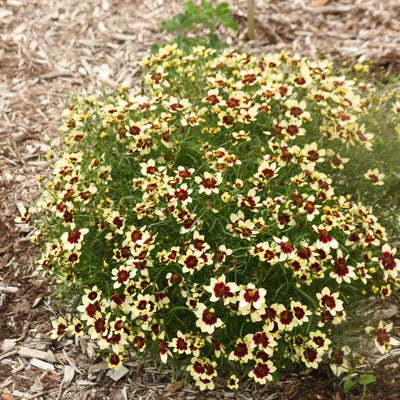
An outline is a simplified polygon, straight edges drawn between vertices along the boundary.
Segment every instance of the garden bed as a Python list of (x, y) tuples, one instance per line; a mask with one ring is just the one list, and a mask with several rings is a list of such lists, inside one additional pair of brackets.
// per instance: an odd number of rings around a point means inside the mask
[[(3, 43), (0, 49), (1, 92), (0, 97), (0, 118), (7, 123), (0, 127), (0, 285), (3, 289), (0, 293), (0, 341), (3, 347), (0, 356), (0, 391), (2, 399), (23, 398), (72, 399), (77, 397), (91, 399), (116, 398), (154, 398), (244, 398), (319, 399), (343, 397), (340, 381), (326, 381), (326, 377), (313, 373), (302, 376), (287, 376), (275, 387), (261, 389), (251, 386), (236, 395), (219, 387), (214, 395), (200, 394), (192, 388), (169, 385), (168, 371), (158, 371), (156, 365), (131, 364), (131, 371), (116, 384), (99, 360), (93, 359), (90, 344), (82, 340), (61, 345), (49, 338), (53, 310), (46, 301), (47, 285), (34, 274), (34, 250), (29, 241), (30, 230), (13, 226), (18, 203), (29, 204), (36, 194), (39, 183), (34, 178), (48, 173), (48, 165), (43, 157), (50, 149), (50, 145), (59, 143), (57, 130), (65, 103), (73, 93), (94, 93), (98, 84), (116, 85), (125, 81), (134, 85), (138, 82), (138, 61), (149, 52), (152, 44), (166, 39), (159, 28), (162, 20), (179, 12), (179, 3), (159, 0), (152, 2), (132, 2), (122, 5), (118, 2), (84, 2), (69, 1), (60, 3), (6, 1), (0, 10), (0, 26)], [(245, 1), (232, 1), (231, 6), (240, 24), (239, 35), (224, 32), (221, 36), (246, 51), (276, 52), (284, 49), (315, 57), (320, 50), (329, 53), (336, 62), (375, 59), (377, 74), (383, 65), (383, 75), (399, 71), (398, 56), (400, 29), (396, 17), (400, 12), (396, 0), (377, 6), (372, 2), (284, 1), (257, 9), (256, 40), (245, 42)], [(399, 354), (395, 353), (379, 361), (373, 369), (378, 381), (368, 387), (368, 398), (398, 398)], [(398, 309), (396, 304), (388, 304), (382, 312), (398, 325), (395, 314)], [(346, 398), (357, 398), (359, 388), (355, 388)]]

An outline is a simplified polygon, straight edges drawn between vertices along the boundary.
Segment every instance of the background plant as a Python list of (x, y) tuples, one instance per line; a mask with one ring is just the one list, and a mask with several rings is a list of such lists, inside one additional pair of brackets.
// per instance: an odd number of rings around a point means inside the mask
[[(133, 354), (148, 354), (174, 366), (176, 377), (182, 367), (201, 389), (213, 389), (217, 377), (229, 373), (228, 386), (236, 390), (239, 380), (247, 376), (262, 384), (279, 377), (280, 371), (329, 365), (337, 376), (351, 369), (351, 351), (347, 333), (355, 307), (370, 296), (388, 297), (398, 284), (400, 263), (392, 242), (400, 221), (397, 216), (389, 233), (346, 181), (350, 172), (360, 167), (352, 165), (354, 151), (343, 157), (345, 149), (365, 149), (371, 153), (379, 127), (367, 121), (375, 106), (365, 84), (334, 74), (329, 61), (313, 62), (284, 53), (271, 57), (227, 51), (220, 53), (199, 45), (187, 56), (175, 45), (167, 45), (142, 63), (146, 69), (141, 93), (131, 93), (126, 87), (103, 97), (78, 98), (64, 114), (65, 149), (56, 158), (52, 179), (45, 183), (45, 192), (36, 209), (24, 213), (23, 221), (33, 212), (38, 226), (37, 241), (44, 249), (38, 267), (54, 279), (55, 289), (62, 297), (66, 314), (54, 322), (53, 337), (89, 334), (111, 366), (118, 367)], [(391, 326), (380, 323), (377, 327), (366, 327), (380, 351), (387, 351), (398, 342), (391, 336)], [(394, 98), (389, 112), (379, 116), (383, 123), (398, 124), (399, 115)], [(373, 166), (368, 164), (359, 176), (366, 194), (382, 181), (363, 178)]]
[[(218, 27), (223, 26), (235, 30), (239, 28), (232, 16), (232, 12), (228, 3), (222, 2), (214, 7), (212, 3), (205, 0), (201, 0), (201, 4), (198, 8), (191, 0), (182, 5), (185, 12), (175, 15), (171, 20), (162, 22), (162, 28), (169, 33), (178, 32), (179, 34), (175, 41), (181, 46), (185, 46), (190, 49), (194, 44), (204, 44), (217, 49), (221, 47), (220, 41), (216, 31)], [(200, 30), (205, 30), (206, 34), (204, 38), (202, 32), (199, 36), (194, 34)]]

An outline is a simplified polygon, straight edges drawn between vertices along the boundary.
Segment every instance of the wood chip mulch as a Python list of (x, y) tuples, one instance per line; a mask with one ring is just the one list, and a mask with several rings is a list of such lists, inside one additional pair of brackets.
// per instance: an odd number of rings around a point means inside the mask
[[(0, 400), (31, 399), (65, 400), (82, 399), (142, 400), (191, 399), (244, 399), (248, 400), (297, 399), (354, 399), (362, 397), (362, 388), (356, 385), (349, 394), (343, 394), (341, 380), (331, 381), (319, 375), (286, 376), (280, 383), (264, 388), (250, 385), (236, 394), (218, 386), (214, 393), (201, 393), (192, 386), (183, 387), (180, 382), (171, 384), (168, 371), (161, 371), (156, 364), (128, 363), (124, 376), (114, 376), (97, 357), (92, 344), (85, 340), (58, 343), (50, 338), (51, 320), (56, 316), (47, 298), (48, 284), (35, 273), (35, 251), (30, 241), (31, 231), (29, 227), (15, 227), (14, 220), (21, 204), (28, 206), (34, 202), (41, 184), (36, 177), (48, 174), (49, 167), (43, 155), (61, 142), (57, 134), (62, 111), (73, 94), (96, 93), (102, 86), (135, 85), (139, 83), (140, 75), (138, 62), (149, 53), (153, 42), (164, 43), (169, 37), (160, 28), (161, 22), (182, 11), (182, 0), (0, 0)], [(244, 51), (274, 53), (284, 50), (315, 58), (323, 52), (337, 62), (375, 60), (376, 72), (382, 66), (384, 77), (400, 71), (400, 4), (398, 0), (304, 0), (256, 1), (255, 40), (246, 40), (247, 0), (227, 0), (240, 26), (239, 32), (219, 31), (222, 40)], [(386, 357), (376, 360), (373, 372), (378, 378), (376, 383), (368, 386), (366, 399), (400, 399), (400, 379), (399, 352), (394, 351)], [(386, 316), (399, 326), (398, 304), (387, 304)]]

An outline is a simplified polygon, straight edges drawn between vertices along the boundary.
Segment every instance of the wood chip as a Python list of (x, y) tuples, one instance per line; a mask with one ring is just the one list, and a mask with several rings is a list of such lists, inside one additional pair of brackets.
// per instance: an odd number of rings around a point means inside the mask
[(15, 348), (16, 342), (18, 340), (14, 339), (6, 339), (1, 342), (0, 350), (3, 352), (8, 352), (14, 348)]
[(100, 371), (109, 369), (108, 363), (106, 362), (102, 362), (90, 366), (88, 370), (88, 374), (95, 374)]
[(32, 358), (30, 362), (30, 364), (36, 367), (45, 371), (48, 371), (55, 372), (55, 368), (53, 364), (49, 363), (37, 358)]
[(69, 364), (78, 374), (82, 374), (82, 371), (78, 368), (76, 364), (72, 359), (63, 348), (63, 355), (65, 358), (65, 359)]
[(75, 370), (70, 366), (69, 367), (68, 365), (64, 367), (64, 374), (63, 381), (65, 385), (66, 385), (70, 384), (73, 380), (75, 374)]
[(122, 366), (117, 369), (116, 370), (112, 369), (109, 370), (106, 375), (110, 378), (115, 381), (118, 381), (127, 374), (129, 373), (129, 369), (123, 366)]
[(323, 6), (329, 2), (329, 0), (316, 0), (311, 3), (310, 4), (311, 7), (319, 7)]
[(18, 351), (18, 353), (21, 357), (28, 358), (35, 358), (39, 359), (44, 360), (51, 363), (56, 363), (57, 361), (56, 357), (54, 355), (50, 350), (46, 352), (26, 347), (20, 347)]
[(0, 293), (14, 293), (18, 292), (19, 289), (17, 287), (13, 287), (9, 286), (9, 287), (0, 286)]

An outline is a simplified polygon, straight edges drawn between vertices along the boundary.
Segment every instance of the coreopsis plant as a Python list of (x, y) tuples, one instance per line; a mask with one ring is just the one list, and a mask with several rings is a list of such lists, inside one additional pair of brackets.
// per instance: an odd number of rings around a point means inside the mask
[[(375, 295), (386, 296), (399, 285), (400, 262), (396, 250), (372, 210), (347, 193), (339, 192), (341, 181), (331, 171), (344, 170), (352, 158), (339, 155), (338, 148), (372, 148), (373, 135), (363, 123), (368, 102), (354, 81), (335, 75), (328, 61), (313, 62), (283, 54), (271, 57), (229, 52), (219, 53), (203, 47), (195, 47), (187, 57), (176, 47), (170, 44), (142, 62), (146, 70), (141, 92), (130, 92), (126, 87), (100, 98), (78, 98), (64, 114), (65, 145), (55, 163), (52, 177), (46, 181), (44, 193), (33, 213), (37, 226), (36, 241), (43, 246), (38, 268), (53, 278), (55, 289), (62, 293), (65, 314), (54, 322), (53, 338), (61, 339), (65, 335), (89, 335), (111, 367), (117, 368), (133, 356), (152, 356), (177, 368), (186, 366), (187, 375), (201, 389), (213, 389), (218, 378), (226, 377), (228, 388), (237, 389), (241, 380), (250, 378), (262, 385), (278, 377), (281, 369), (315, 368), (329, 364), (336, 375), (350, 369), (351, 351), (342, 328), (359, 301)], [(397, 342), (386, 325), (367, 328), (381, 352)], [(365, 165), (365, 175), (375, 186), (384, 178), (380, 172)]]

